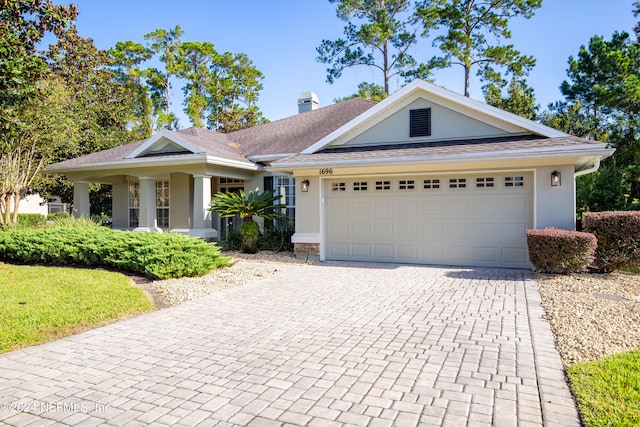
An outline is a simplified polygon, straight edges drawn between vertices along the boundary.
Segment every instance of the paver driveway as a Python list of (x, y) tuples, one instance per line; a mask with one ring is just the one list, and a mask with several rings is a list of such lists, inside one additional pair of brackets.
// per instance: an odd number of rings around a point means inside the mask
[(544, 320), (536, 285), (530, 273), (514, 270), (446, 268), (373, 264), (326, 263), (314, 266), (287, 266), (275, 277), (44, 345), (0, 355), (0, 424), (19, 426), (64, 425), (288, 425), (420, 425), (480, 426), (579, 425), (576, 409), (564, 379), (564, 372), (548, 325)]

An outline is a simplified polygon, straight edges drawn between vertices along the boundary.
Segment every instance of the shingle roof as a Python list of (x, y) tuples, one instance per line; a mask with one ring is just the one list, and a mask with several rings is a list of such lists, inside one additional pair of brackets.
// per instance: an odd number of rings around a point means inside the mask
[(227, 134), (230, 140), (240, 146), (240, 150), (246, 157), (261, 155), (298, 153), (332, 132), (375, 105), (375, 102), (358, 98), (354, 98), (342, 102), (255, 127), (234, 132)]
[[(170, 133), (204, 152), (200, 154), (187, 154), (169, 153), (165, 155), (154, 155), (153, 157), (166, 159), (179, 157), (183, 160), (189, 156), (201, 159), (203, 155), (249, 163), (247, 157), (261, 155), (278, 155), (296, 153), (301, 151), (346, 123), (376, 104), (376, 102), (355, 98), (349, 100), (251, 128), (224, 134), (193, 127)], [(128, 144), (57, 163), (48, 167), (48, 171), (62, 171), (90, 165), (118, 162), (124, 164), (137, 160), (126, 158), (149, 139)]]
[(531, 135), (527, 136), (520, 136), (431, 142), (396, 144), (369, 146), (340, 147), (325, 149), (313, 154), (300, 154), (284, 159), (273, 162), (272, 166), (276, 168), (321, 163), (329, 164), (333, 162), (357, 162), (375, 161), (383, 159), (394, 159), (419, 158), (423, 159), (436, 158), (474, 154), (542, 149), (552, 149), (593, 145), (593, 148), (601, 148), (603, 144), (599, 142), (571, 136), (567, 137), (549, 138)]

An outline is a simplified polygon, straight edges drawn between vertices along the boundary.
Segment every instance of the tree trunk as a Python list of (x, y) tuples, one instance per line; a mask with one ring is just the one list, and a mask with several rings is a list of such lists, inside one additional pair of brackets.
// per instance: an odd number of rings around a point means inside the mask
[(465, 77), (464, 75), (465, 85), (464, 92), (464, 96), (469, 97), (470, 95), (470, 67), (466, 65), (464, 67)]

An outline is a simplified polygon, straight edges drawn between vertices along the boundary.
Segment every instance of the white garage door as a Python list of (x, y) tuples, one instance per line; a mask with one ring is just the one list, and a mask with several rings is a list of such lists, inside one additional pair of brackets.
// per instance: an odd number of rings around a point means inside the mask
[(532, 209), (533, 179), (530, 173), (487, 174), (465, 175), (378, 177), (351, 179), (333, 179), (325, 181), (326, 258), (332, 260), (350, 260), (497, 267), (529, 268), (525, 230), (532, 227)]

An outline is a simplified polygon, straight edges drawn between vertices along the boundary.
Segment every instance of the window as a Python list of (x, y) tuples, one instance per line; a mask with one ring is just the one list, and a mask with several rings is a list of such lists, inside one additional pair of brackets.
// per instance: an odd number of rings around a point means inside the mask
[(157, 180), (156, 183), (156, 212), (157, 226), (162, 229), (169, 229), (169, 180)]
[(295, 216), (295, 179), (293, 176), (285, 175), (274, 176), (274, 190), (275, 194), (279, 194), (281, 197), (280, 202), (286, 206), (284, 214), (291, 220), (294, 220)]
[(240, 179), (230, 178), (226, 178), (220, 177), (219, 179), (219, 183), (222, 184), (243, 184), (244, 182), (244, 180)]
[(492, 177), (478, 177), (480, 178), (476, 178), (476, 187), (481, 188), (485, 188), (494, 187), (494, 178)]
[(367, 191), (368, 187), (368, 183), (366, 182), (354, 182), (353, 185), (353, 190), (356, 191)]
[(399, 183), (399, 190), (410, 190), (415, 188), (415, 181), (413, 180), (400, 180)]
[(438, 179), (425, 179), (423, 182), (423, 188), (426, 189), (439, 189), (440, 187), (440, 180)]
[(505, 187), (520, 187), (524, 186), (524, 177), (522, 176), (508, 176), (504, 178)]
[(139, 181), (130, 181), (128, 184), (128, 201), (128, 222), (130, 228), (134, 228), (139, 226)]
[(331, 190), (334, 192), (339, 191), (341, 192), (346, 191), (346, 183), (344, 182), (335, 182), (331, 184)]
[(466, 188), (466, 179), (464, 178), (453, 178), (449, 179), (449, 188)]
[(376, 181), (375, 189), (378, 190), (390, 190), (391, 188), (390, 181)]

